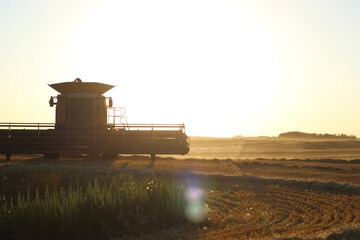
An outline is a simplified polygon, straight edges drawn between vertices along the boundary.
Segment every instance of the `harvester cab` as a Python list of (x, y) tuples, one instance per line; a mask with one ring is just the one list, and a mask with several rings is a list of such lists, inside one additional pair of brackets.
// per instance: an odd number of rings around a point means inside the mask
[(93, 82), (83, 82), (78, 78), (74, 81), (48, 85), (52, 88), (60, 93), (60, 94), (54, 97), (51, 97), (49, 102), (51, 107), (56, 105), (56, 113), (55, 128), (62, 129), (69, 127), (74, 128), (82, 128), (93, 127), (106, 129), (107, 125), (107, 112), (108, 107), (112, 107), (112, 99), (104, 97), (103, 94), (115, 86), (111, 85)]
[(82, 82), (79, 78), (74, 81), (52, 84), (48, 85), (60, 93), (50, 98), (49, 105), (56, 108), (55, 123), (0, 123), (0, 153), (5, 154), (10, 161), (10, 154), (42, 154), (49, 158), (58, 158), (62, 155), (69, 154), (95, 154), (107, 157), (119, 154), (150, 154), (153, 161), (156, 154), (185, 154), (190, 151), (184, 124), (128, 124), (125, 117), (125, 108), (113, 107), (112, 97), (106, 97), (102, 94), (116, 86), (94, 82)]

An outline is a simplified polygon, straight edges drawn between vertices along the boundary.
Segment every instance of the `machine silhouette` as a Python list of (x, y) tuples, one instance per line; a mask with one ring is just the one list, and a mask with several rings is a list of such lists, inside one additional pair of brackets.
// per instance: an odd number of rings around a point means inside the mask
[(59, 83), (48, 85), (61, 94), (51, 97), (49, 103), (51, 107), (56, 106), (56, 117), (55, 124), (51, 123), (0, 123), (0, 154), (6, 154), (6, 159), (10, 160), (11, 154), (43, 154), (47, 158), (58, 158), (63, 154), (100, 154), (105, 157), (112, 157), (118, 154), (150, 154), (153, 161), (156, 154), (185, 154), (189, 152), (189, 146), (184, 124), (128, 124), (125, 117), (125, 108), (113, 107), (112, 98), (102, 95), (115, 86), (102, 83), (92, 82), (82, 82), (78, 77), (75, 81)]

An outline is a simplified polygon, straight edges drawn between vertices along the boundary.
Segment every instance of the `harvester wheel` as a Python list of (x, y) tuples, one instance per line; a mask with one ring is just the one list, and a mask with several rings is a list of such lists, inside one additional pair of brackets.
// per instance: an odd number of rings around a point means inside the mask
[(93, 160), (97, 160), (101, 159), (100, 156), (100, 154), (98, 153), (90, 153), (92, 154), (88, 154), (87, 158), (88, 156), (88, 159)]
[(118, 156), (118, 154), (114, 153), (102, 153), (102, 158), (105, 159), (112, 160), (117, 158)]
[(58, 153), (44, 153), (44, 159), (56, 159), (56, 160), (60, 158), (60, 154)]

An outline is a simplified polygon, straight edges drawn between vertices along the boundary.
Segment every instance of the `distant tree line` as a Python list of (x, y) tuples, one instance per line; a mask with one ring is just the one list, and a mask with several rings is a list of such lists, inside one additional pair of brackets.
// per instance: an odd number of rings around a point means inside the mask
[(352, 135), (340, 134), (321, 134), (311, 133), (307, 133), (296, 131), (290, 131), (292, 132), (287, 132), (279, 134), (278, 138), (298, 138), (317, 139), (356, 139), (356, 136)]

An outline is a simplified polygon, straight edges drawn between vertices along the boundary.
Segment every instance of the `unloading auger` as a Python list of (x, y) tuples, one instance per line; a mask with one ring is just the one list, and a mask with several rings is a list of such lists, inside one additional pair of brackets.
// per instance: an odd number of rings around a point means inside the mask
[(0, 123), (0, 154), (6, 154), (6, 159), (10, 160), (11, 154), (44, 154), (44, 157), (57, 159), (66, 154), (95, 154), (105, 157), (113, 157), (119, 154), (150, 154), (152, 161), (157, 154), (185, 154), (189, 152), (189, 146), (184, 124), (128, 124), (125, 117), (125, 108), (113, 107), (113, 99), (102, 95), (115, 86), (94, 82), (82, 82), (78, 77), (75, 81), (52, 84), (48, 85), (57, 91), (59, 95), (51, 97), (49, 103), (51, 107), (56, 106), (56, 112), (55, 123)]

